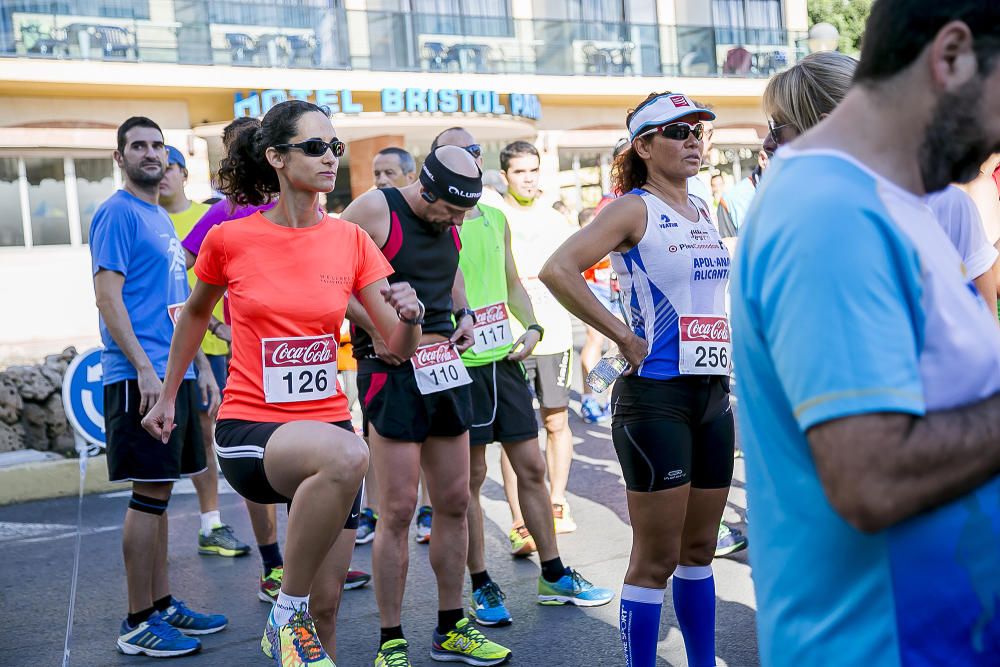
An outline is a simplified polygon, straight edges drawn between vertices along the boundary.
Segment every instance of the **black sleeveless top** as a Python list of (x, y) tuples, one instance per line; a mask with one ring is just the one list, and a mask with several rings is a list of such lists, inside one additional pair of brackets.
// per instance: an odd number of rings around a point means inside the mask
[[(451, 293), (458, 268), (460, 245), (458, 229), (452, 226), (442, 231), (417, 217), (398, 189), (390, 188), (381, 190), (386, 199), (390, 213), (390, 229), (388, 237), (381, 250), (395, 272), (388, 279), (388, 283), (407, 282), (412, 286), (425, 307), (423, 332), (449, 336), (455, 331)], [(351, 326), (354, 357), (360, 359), (374, 355), (374, 348), (370, 336), (360, 327)]]

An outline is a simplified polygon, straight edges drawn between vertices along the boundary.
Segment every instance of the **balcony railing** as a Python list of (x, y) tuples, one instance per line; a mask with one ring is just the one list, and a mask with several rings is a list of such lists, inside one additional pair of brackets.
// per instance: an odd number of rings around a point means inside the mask
[[(349, 11), (302, 5), (237, 3), (228, 1), (174, 2), (164, 0), (130, 3), (108, 1), (44, 2), (0, 0), (0, 56), (289, 68), (601, 76), (768, 76), (793, 64), (804, 54), (805, 35), (784, 30), (626, 23), (421, 14), (375, 11)], [(127, 16), (129, 6), (136, 8), (132, 16)]]

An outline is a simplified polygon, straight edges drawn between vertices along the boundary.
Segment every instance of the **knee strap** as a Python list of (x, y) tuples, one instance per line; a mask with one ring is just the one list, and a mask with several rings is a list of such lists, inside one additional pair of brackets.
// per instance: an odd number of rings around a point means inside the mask
[(169, 500), (162, 500), (133, 492), (128, 507), (137, 511), (158, 516), (163, 515), (167, 509)]

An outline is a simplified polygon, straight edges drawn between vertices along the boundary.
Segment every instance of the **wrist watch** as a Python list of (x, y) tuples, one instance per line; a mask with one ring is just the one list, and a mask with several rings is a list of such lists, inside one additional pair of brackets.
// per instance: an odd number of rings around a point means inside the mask
[(475, 325), (477, 323), (477, 319), (474, 311), (467, 307), (466, 307), (452, 313), (455, 319), (456, 325), (460, 322), (463, 317), (467, 315), (471, 317)]
[(531, 330), (536, 331), (539, 335), (539, 342), (543, 341), (544, 335), (544, 329), (540, 324), (535, 323), (528, 326), (525, 330)]

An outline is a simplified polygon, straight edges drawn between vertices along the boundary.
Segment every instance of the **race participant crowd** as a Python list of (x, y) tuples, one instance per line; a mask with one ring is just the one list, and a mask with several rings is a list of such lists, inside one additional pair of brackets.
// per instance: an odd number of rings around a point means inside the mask
[[(102, 338), (109, 477), (133, 485), (121, 537), (129, 600), (116, 643), (122, 653), (166, 657), (196, 653), (204, 636), (227, 628), (225, 615), (195, 611), (173, 594), (167, 564), (168, 506), (174, 482), (192, 476), (200, 503), (199, 553), (235, 558), (251, 551), (221, 519), (217, 494), (219, 470), (245, 502), (262, 564), (257, 595), (272, 606), (259, 646), (280, 667), (334, 666), (341, 591), (372, 583), (381, 621), (374, 667), (407, 667), (419, 643), (402, 631), (411, 521), (427, 552), (437, 585), (437, 623), (429, 642), (431, 659), (486, 666), (513, 660), (500, 628), (513, 622), (502, 587), (488, 572), (480, 492), (486, 476), (486, 445), (500, 442), (513, 557), (538, 553), (538, 603), (587, 607), (618, 601), (624, 665), (654, 666), (667, 583), (690, 666), (716, 666), (713, 558), (745, 548), (747, 539), (721, 522), (734, 472), (736, 392), (745, 459), (762, 665), (994, 665), (1000, 646), (1000, 326), (996, 310), (1000, 197), (993, 179), (1000, 146), (1000, 7), (985, 1), (878, 0), (868, 21), (860, 61), (835, 52), (813, 54), (769, 80), (763, 102), (770, 127), (753, 174), (724, 193), (717, 179), (700, 179), (716, 114), (680, 91), (654, 93), (629, 108), (612, 170), (614, 192), (572, 226), (539, 188), (539, 151), (523, 140), (504, 147), (495, 179), (473, 134), (458, 126), (437, 135), (420, 167), (403, 148), (384, 149), (370, 165), (376, 186), (334, 217), (324, 207), (345, 150), (326, 109), (295, 99), (226, 126), (213, 204), (187, 199), (185, 159), (149, 117), (131, 117), (118, 128), (116, 157), (125, 183), (95, 214), (89, 237)], [(594, 380), (581, 397), (581, 416), (588, 422), (608, 421), (624, 479), (633, 543), (621, 589), (600, 586), (563, 561), (556, 535), (578, 529), (565, 495), (573, 453), (569, 414), (571, 377), (579, 362)], [(354, 545), (372, 542), (372, 574), (350, 568)], [(588, 329), (580, 360), (575, 360), (572, 314)], [(288, 509), (286, 540), (278, 544), (277, 506)], [(606, 406), (596, 394), (614, 382)]]

